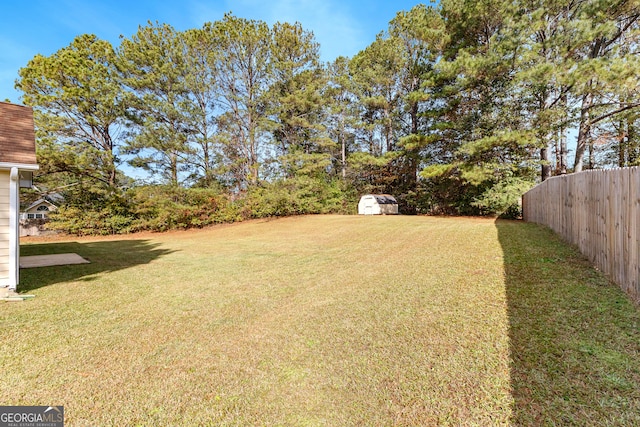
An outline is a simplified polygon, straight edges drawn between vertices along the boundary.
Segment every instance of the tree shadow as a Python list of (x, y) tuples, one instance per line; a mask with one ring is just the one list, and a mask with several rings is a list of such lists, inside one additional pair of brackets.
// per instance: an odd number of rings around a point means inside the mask
[(518, 221), (497, 220), (496, 225), (504, 256), (504, 260), (511, 360), (510, 373), (513, 403), (511, 424), (519, 426), (537, 425), (640, 425), (640, 312), (618, 287), (611, 283), (580, 254), (577, 249), (565, 243), (548, 228)]
[(92, 276), (101, 273), (119, 270), (138, 265), (149, 263), (154, 260), (173, 251), (160, 248), (158, 243), (153, 243), (148, 240), (112, 240), (83, 243), (77, 242), (62, 242), (22, 245), (20, 249), (20, 256), (44, 255), (66, 253), (76, 253), (91, 262), (87, 264), (80, 264), (20, 269), (20, 278), (17, 290), (22, 293), (61, 282), (77, 280), (92, 280)]

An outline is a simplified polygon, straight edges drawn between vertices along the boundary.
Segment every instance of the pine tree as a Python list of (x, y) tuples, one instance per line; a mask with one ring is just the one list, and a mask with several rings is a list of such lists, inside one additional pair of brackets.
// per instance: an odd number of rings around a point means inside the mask
[(179, 34), (168, 24), (149, 24), (145, 27), (139, 27), (138, 32), (130, 38), (122, 40), (118, 55), (118, 65), (122, 75), (122, 80), (128, 89), (128, 113), (134, 125), (126, 150), (135, 156), (128, 162), (133, 166), (142, 168), (154, 175), (161, 176), (164, 182), (174, 186), (179, 184), (181, 172), (185, 171), (186, 159), (191, 153), (189, 138), (192, 130), (187, 112), (190, 105), (186, 84), (187, 66), (184, 43)]
[(266, 134), (269, 128), (269, 121), (266, 113), (267, 103), (266, 98), (270, 80), (271, 42), (270, 29), (264, 22), (239, 18), (227, 13), (221, 21), (205, 24), (204, 31), (210, 32), (215, 44), (221, 51), (216, 61), (217, 93), (218, 106), (221, 112), (217, 117), (218, 136), (222, 145), (222, 154), (231, 179), (231, 184), (239, 191), (243, 191), (249, 186), (257, 184), (260, 176), (260, 164), (264, 159), (264, 153), (266, 149)]
[(114, 62), (115, 55), (111, 44), (92, 35), (80, 35), (71, 44), (48, 57), (37, 55), (23, 68), (19, 71), (20, 77), (15, 86), (24, 93), (23, 101), (34, 108), (38, 143), (38, 158), (42, 174), (63, 172), (72, 176), (71, 181), (83, 181), (85, 185), (101, 192), (111, 193), (117, 190), (119, 182), (117, 169), (121, 149), (124, 105), (124, 94), (118, 80)]
[(304, 30), (300, 24), (277, 23), (272, 29), (271, 68), (271, 78), (268, 96), (269, 104), (268, 113), (271, 119), (271, 131), (280, 169), (285, 177), (291, 178), (300, 174), (309, 176), (322, 177), (332, 165), (331, 158), (335, 150), (335, 144), (328, 138), (325, 123), (325, 101), (322, 91), (326, 83), (325, 72), (320, 65), (319, 56), (319, 45), (315, 42), (313, 34)]

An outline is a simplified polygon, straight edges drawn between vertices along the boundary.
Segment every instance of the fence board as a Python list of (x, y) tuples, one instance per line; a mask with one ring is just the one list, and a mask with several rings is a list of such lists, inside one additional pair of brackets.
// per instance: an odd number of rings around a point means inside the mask
[(525, 221), (546, 225), (574, 245), (595, 265), (616, 283), (636, 302), (640, 302), (640, 167), (609, 170), (596, 170), (550, 178), (532, 189), (523, 196), (523, 217)]

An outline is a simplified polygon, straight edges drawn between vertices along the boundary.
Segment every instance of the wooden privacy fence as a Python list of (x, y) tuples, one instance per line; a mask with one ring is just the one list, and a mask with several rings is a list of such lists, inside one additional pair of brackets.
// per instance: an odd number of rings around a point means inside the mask
[(640, 167), (607, 170), (592, 170), (574, 174), (550, 178), (532, 189), (523, 196), (523, 217), (525, 221), (546, 225), (559, 234), (567, 241), (576, 245), (589, 260), (614, 281), (636, 302), (640, 304), (640, 286), (639, 282), (640, 262)]

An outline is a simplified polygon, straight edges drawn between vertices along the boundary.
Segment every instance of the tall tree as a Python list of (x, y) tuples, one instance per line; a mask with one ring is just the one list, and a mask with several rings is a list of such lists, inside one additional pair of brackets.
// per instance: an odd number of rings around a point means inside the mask
[(186, 158), (191, 152), (188, 142), (192, 130), (187, 112), (190, 105), (186, 86), (187, 66), (183, 39), (170, 25), (149, 23), (146, 27), (139, 27), (138, 32), (129, 39), (123, 39), (118, 53), (119, 59), (119, 66), (124, 84), (129, 88), (129, 110), (130, 116), (136, 125), (127, 146), (127, 151), (136, 156), (129, 162), (134, 166), (143, 168), (153, 174), (161, 176), (169, 184), (178, 185), (180, 172), (185, 170)]
[[(579, 173), (584, 167), (584, 155), (593, 142), (592, 134), (593, 128), (596, 124), (614, 117), (620, 113), (640, 107), (638, 98), (631, 99), (627, 97), (611, 96), (625, 91), (634, 90), (638, 85), (637, 34), (640, 15), (640, 3), (634, 0), (609, 0), (595, 1), (579, 3), (579, 14), (572, 24), (576, 26), (575, 37), (575, 54), (578, 59), (575, 70), (577, 77), (574, 92), (579, 101), (579, 122), (574, 171)], [(621, 50), (620, 42), (627, 42)]]
[(200, 185), (209, 186), (219, 181), (219, 177), (221, 173), (220, 144), (217, 137), (217, 127), (216, 120), (219, 113), (217, 97), (217, 86), (219, 77), (217, 73), (217, 66), (221, 53), (211, 33), (203, 29), (193, 29), (180, 34), (184, 41), (185, 55), (185, 63), (187, 71), (185, 78), (185, 88), (187, 93), (186, 114), (190, 121), (191, 132), (189, 133), (192, 150), (192, 155), (187, 157), (186, 161), (191, 167), (197, 169), (191, 171), (191, 180), (196, 182)]
[(441, 51), (444, 35), (444, 23), (436, 9), (419, 5), (408, 11), (399, 12), (389, 25), (388, 32), (380, 33), (372, 44), (353, 58), (351, 65), (356, 91), (360, 105), (360, 123), (358, 137), (365, 149), (363, 153), (358, 153), (355, 157), (360, 163), (363, 172), (370, 171), (377, 175), (377, 185), (381, 191), (393, 191), (400, 200), (405, 212), (415, 212), (415, 197), (418, 185), (418, 171), (425, 158), (433, 154), (435, 140), (429, 131), (433, 121), (429, 111), (434, 106), (428, 85), (433, 76), (433, 68)]
[(272, 119), (271, 130), (281, 169), (286, 177), (292, 177), (298, 174), (312, 175), (323, 174), (332, 165), (331, 158), (335, 151), (334, 143), (327, 135), (325, 123), (324, 108), (325, 101), (322, 91), (326, 83), (325, 74), (319, 63), (319, 46), (312, 33), (304, 30), (300, 24), (277, 23), (272, 30), (271, 78), (269, 96), (269, 114)]
[(344, 181), (347, 177), (347, 155), (358, 149), (355, 143), (356, 113), (356, 99), (352, 80), (349, 69), (349, 59), (345, 57), (339, 57), (327, 66), (327, 83), (324, 89), (324, 96), (326, 100), (326, 124), (329, 136), (339, 148), (340, 154), (335, 158), (336, 166), (340, 171), (340, 175)]
[(71, 175), (73, 180), (88, 181), (96, 188), (112, 192), (118, 188), (118, 176), (117, 169), (122, 141), (123, 93), (114, 64), (115, 54), (111, 44), (92, 35), (80, 35), (71, 44), (48, 57), (37, 55), (19, 72), (20, 77), (15, 86), (24, 93), (23, 101), (34, 108), (38, 143), (39, 162), (43, 173), (65, 172)]
[(361, 115), (363, 133), (362, 137), (368, 147), (368, 151), (375, 156), (395, 150), (400, 123), (399, 119), (401, 95), (399, 75), (403, 65), (403, 59), (398, 39), (387, 37), (382, 33), (377, 36), (375, 41), (364, 50), (360, 52), (352, 59), (351, 64), (362, 110)]
[(518, 44), (504, 31), (508, 10), (509, 2), (442, 1), (441, 12), (445, 21), (449, 39), (435, 68), (434, 79), (438, 83), (434, 88), (434, 96), (440, 97), (434, 104), (440, 111), (440, 120), (436, 116), (436, 127), (439, 139), (445, 139), (441, 160), (428, 165), (422, 172), (423, 178), (455, 191), (444, 191), (444, 203), (461, 212), (488, 212), (494, 209), (491, 205), (498, 194), (512, 188), (520, 188), (531, 179), (533, 162), (531, 154), (535, 141), (524, 126), (522, 98), (513, 84), (513, 76), (517, 69)]
[(567, 102), (574, 80), (570, 72), (573, 62), (573, 33), (569, 22), (572, 18), (571, 3), (553, 0), (542, 0), (531, 2), (523, 2), (507, 9), (507, 23), (503, 32), (511, 37), (518, 53), (514, 58), (517, 62), (516, 66), (515, 85), (524, 105), (525, 123), (536, 139), (540, 150), (541, 170), (541, 181), (551, 177), (553, 165), (550, 156), (551, 149), (555, 148), (558, 173), (566, 173), (567, 168), (566, 159), (566, 130), (573, 119)]
[(433, 68), (443, 47), (444, 23), (437, 11), (422, 4), (414, 7), (407, 12), (399, 12), (390, 23), (389, 30), (390, 37), (396, 40), (402, 56), (402, 66), (398, 73), (401, 107), (399, 117), (402, 127), (397, 145), (401, 154), (392, 163), (398, 174), (396, 186), (401, 198), (405, 200), (405, 212), (415, 212), (416, 202), (412, 200), (417, 190), (419, 165), (433, 155), (432, 144), (437, 138), (430, 133), (432, 123), (427, 112), (432, 107), (429, 83), (433, 75)]
[(353, 154), (350, 163), (359, 176), (357, 180), (364, 191), (365, 188), (372, 192), (391, 192), (397, 175), (391, 163), (396, 156), (397, 142), (401, 135), (401, 124), (400, 120), (402, 95), (399, 76), (403, 61), (399, 40), (380, 33), (374, 42), (354, 57), (349, 63), (353, 84), (353, 92), (356, 97), (358, 106), (356, 128), (356, 143), (361, 147), (361, 151)]
[(261, 157), (265, 148), (265, 132), (270, 128), (266, 112), (266, 97), (269, 87), (271, 51), (271, 42), (270, 29), (264, 22), (239, 18), (227, 13), (221, 21), (205, 24), (204, 31), (210, 32), (221, 52), (216, 62), (216, 73), (218, 77), (218, 104), (222, 112), (218, 117), (217, 124), (226, 164), (232, 177), (233, 183), (237, 190), (244, 190), (250, 185), (255, 185), (259, 179)]

